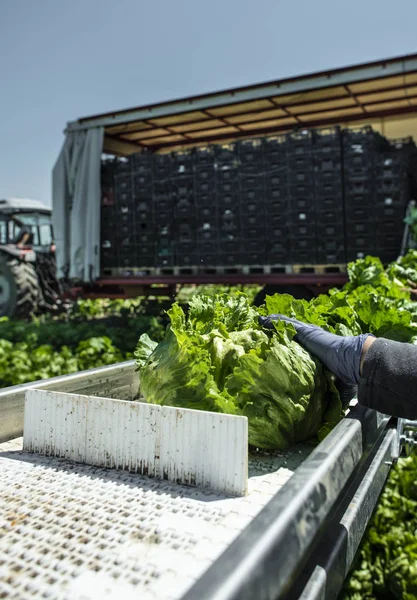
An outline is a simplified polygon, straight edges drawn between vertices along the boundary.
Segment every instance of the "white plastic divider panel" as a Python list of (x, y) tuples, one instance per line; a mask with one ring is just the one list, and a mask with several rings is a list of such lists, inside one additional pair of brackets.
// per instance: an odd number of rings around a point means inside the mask
[(24, 450), (67, 459), (86, 464), (126, 470), (183, 484), (191, 485), (230, 495), (243, 495), (247, 493), (248, 477), (248, 426), (246, 417), (236, 416), (143, 403), (32, 389), (26, 392), (24, 422)]

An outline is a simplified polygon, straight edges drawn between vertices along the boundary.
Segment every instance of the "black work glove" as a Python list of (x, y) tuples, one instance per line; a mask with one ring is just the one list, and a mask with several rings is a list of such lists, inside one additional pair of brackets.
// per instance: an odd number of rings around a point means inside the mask
[(347, 384), (358, 384), (360, 377), (360, 365), (363, 347), (365, 340), (372, 334), (361, 334), (357, 336), (340, 336), (325, 331), (319, 327), (303, 323), (295, 319), (278, 314), (273, 314), (266, 317), (259, 317), (259, 324), (270, 329), (274, 328), (273, 321), (281, 320), (292, 324), (298, 333), (294, 336), (294, 340), (304, 347), (310, 353), (319, 358), (322, 363), (343, 382)]

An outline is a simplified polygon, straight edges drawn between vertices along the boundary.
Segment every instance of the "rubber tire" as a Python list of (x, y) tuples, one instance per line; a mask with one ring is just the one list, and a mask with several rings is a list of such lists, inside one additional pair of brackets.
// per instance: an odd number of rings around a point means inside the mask
[(31, 263), (22, 262), (15, 258), (7, 258), (0, 255), (0, 274), (6, 281), (9, 287), (9, 295), (7, 301), (0, 303), (0, 316), (5, 316), (19, 318), (28, 318), (36, 312), (42, 299), (42, 294), (39, 282), (34, 265)]

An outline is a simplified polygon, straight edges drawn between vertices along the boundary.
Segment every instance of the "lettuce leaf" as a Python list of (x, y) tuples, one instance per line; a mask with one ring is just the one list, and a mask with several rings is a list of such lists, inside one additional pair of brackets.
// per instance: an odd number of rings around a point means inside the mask
[(249, 444), (264, 449), (285, 449), (293, 443), (320, 437), (341, 419), (342, 409), (338, 393), (331, 377), (317, 360), (313, 358), (292, 339), (296, 330), (290, 325), (278, 323), (274, 332), (264, 330), (258, 324), (258, 311), (250, 305), (246, 295), (231, 297), (226, 295), (196, 296), (191, 300), (187, 316), (177, 303), (168, 312), (170, 322), (164, 340), (154, 348), (144, 336), (140, 339), (136, 353), (141, 382), (141, 390), (147, 402), (248, 416)]

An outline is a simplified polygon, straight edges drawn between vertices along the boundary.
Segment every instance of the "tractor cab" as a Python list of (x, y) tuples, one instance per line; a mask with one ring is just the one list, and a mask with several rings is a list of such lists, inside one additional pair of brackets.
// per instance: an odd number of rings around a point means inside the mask
[(53, 230), (51, 216), (52, 210), (40, 202), (33, 200), (12, 198), (0, 200), (0, 245), (14, 245), (20, 248), (26, 248), (31, 247), (36, 252), (48, 253), (54, 250)]
[(0, 316), (28, 317), (42, 309), (49, 309), (55, 305), (60, 295), (60, 285), (56, 278), (55, 246), (53, 234), (51, 209), (39, 201), (29, 199), (9, 198), (0, 200)]

